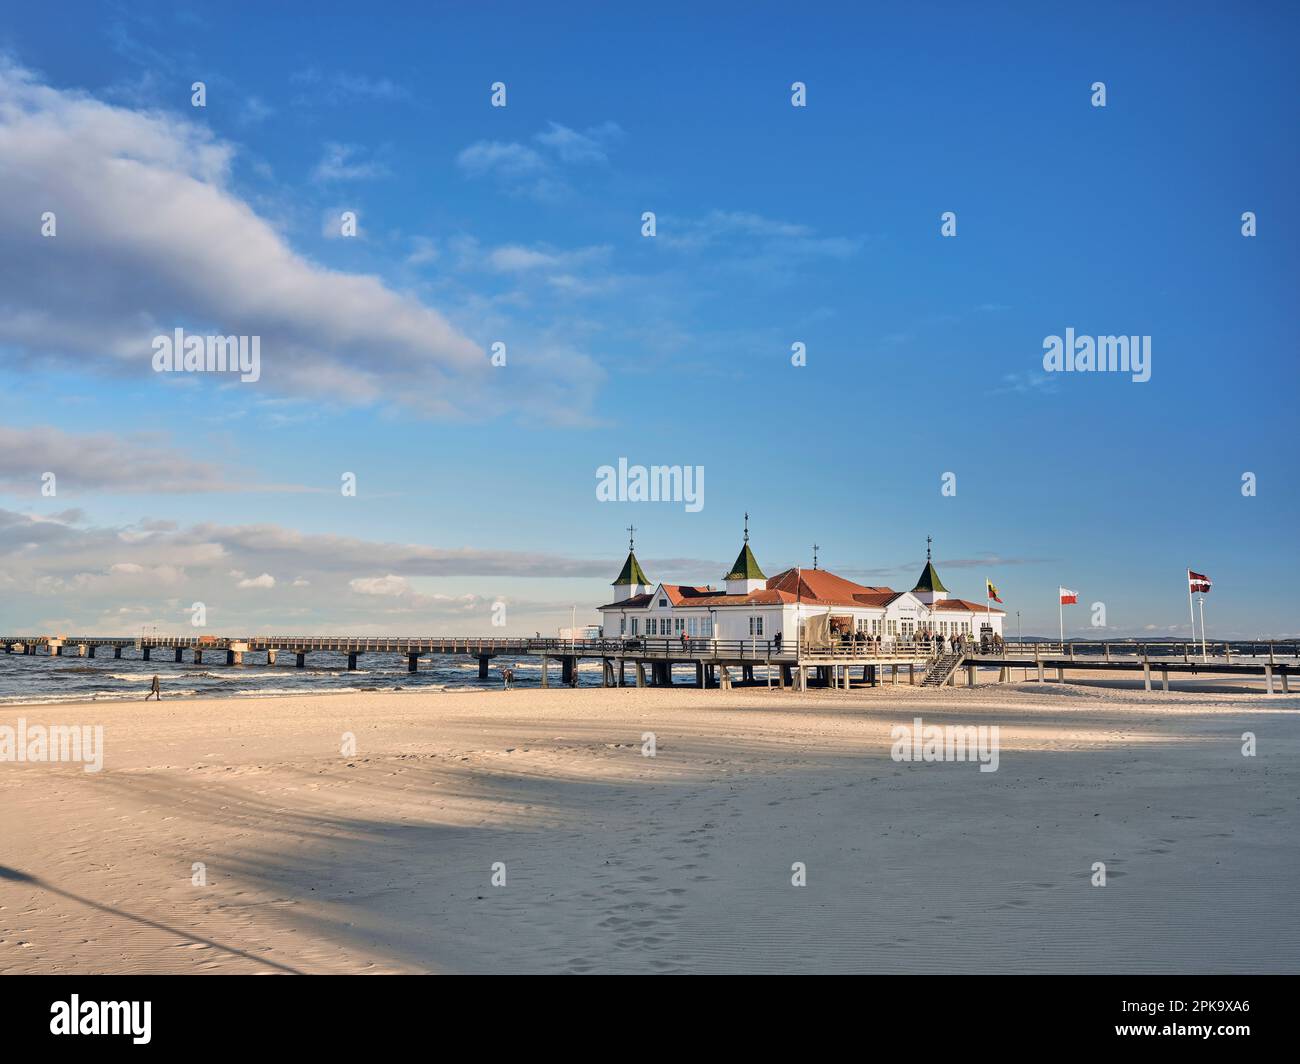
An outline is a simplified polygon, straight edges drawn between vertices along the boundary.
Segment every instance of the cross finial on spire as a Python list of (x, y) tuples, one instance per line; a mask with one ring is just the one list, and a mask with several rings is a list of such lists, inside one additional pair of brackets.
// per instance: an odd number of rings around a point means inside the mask
[(633, 526), (629, 525), (627, 529), (629, 533), (629, 551), (632, 552), (634, 548), (634, 535), (636, 530)]
[(744, 518), (744, 542), (748, 543), (749, 539), (748, 524), (748, 519), (749, 515), (745, 511)]
[(931, 549), (932, 537), (927, 534), (927, 562), (931, 562)]
[(813, 545), (813, 568), (815, 571), (818, 567), (818, 555), (819, 545), (815, 543)]

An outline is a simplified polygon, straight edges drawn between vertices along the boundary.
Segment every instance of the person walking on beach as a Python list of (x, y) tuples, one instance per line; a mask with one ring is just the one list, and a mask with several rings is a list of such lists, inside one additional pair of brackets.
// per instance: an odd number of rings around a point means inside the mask
[(148, 701), (150, 697), (156, 697), (158, 701), (161, 701), (160, 688), (160, 676), (154, 675), (152, 679), (151, 687), (150, 691), (145, 700)]

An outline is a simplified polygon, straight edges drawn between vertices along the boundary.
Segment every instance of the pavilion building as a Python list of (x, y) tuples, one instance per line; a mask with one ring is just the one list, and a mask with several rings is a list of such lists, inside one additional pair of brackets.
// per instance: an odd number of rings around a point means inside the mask
[(884, 644), (909, 641), (919, 632), (939, 633), (946, 637), (962, 634), (978, 640), (982, 635), (1002, 635), (1005, 610), (950, 596), (933, 563), (928, 539), (925, 566), (912, 591), (862, 585), (823, 569), (789, 568), (769, 578), (763, 573), (750, 545), (746, 518), (743, 546), (731, 568), (722, 579), (723, 587), (652, 583), (636, 558), (632, 540), (625, 563), (614, 583), (614, 601), (600, 607), (604, 639), (662, 638), (714, 638), (725, 641), (812, 638), (849, 631), (879, 636)]

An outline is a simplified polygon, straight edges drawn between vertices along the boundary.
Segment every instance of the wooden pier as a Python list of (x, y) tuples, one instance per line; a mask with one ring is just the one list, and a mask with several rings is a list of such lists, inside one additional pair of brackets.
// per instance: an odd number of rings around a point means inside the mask
[[(803, 690), (815, 685), (849, 689), (854, 683), (876, 685), (888, 669), (895, 683), (904, 669), (909, 683), (917, 682), (934, 654), (928, 643), (897, 643), (873, 649), (864, 643), (801, 647), (765, 639), (734, 641), (697, 638), (686, 643), (668, 638), (575, 640), (477, 637), (161, 636), (128, 637), (0, 635), (6, 653), (91, 658), (111, 651), (115, 659), (132, 649), (143, 660), (191, 661), (196, 664), (252, 665), (248, 655), (259, 655), (265, 665), (276, 665), (281, 654), (293, 656), (296, 667), (303, 668), (312, 652), (331, 652), (346, 656), (348, 670), (355, 670), (362, 655), (404, 655), (409, 672), (417, 672), (420, 657), (443, 656), (477, 659), (479, 679), (487, 679), (492, 661), (498, 657), (539, 659), (542, 687), (551, 686), (551, 664), (560, 664), (559, 684), (576, 686), (579, 661), (600, 660), (603, 686), (671, 686), (674, 666), (693, 669), (695, 686), (729, 689), (734, 683), (766, 683)], [(755, 679), (756, 668), (764, 669), (764, 680)]]
[(1204, 650), (1196, 643), (1007, 643), (997, 647), (936, 650), (930, 643), (900, 642), (878, 645), (860, 640), (816, 645), (783, 643), (773, 639), (736, 640), (649, 638), (578, 640), (503, 637), (155, 636), (133, 637), (0, 635), (5, 653), (90, 658), (110, 651), (119, 660), (128, 649), (144, 660), (184, 661), (187, 651), (193, 664), (253, 665), (246, 655), (259, 655), (266, 666), (276, 665), (281, 654), (293, 655), (295, 667), (304, 668), (311, 652), (331, 652), (346, 656), (347, 670), (356, 670), (361, 655), (404, 655), (409, 672), (417, 672), (421, 657), (465, 657), (477, 660), (479, 679), (488, 679), (493, 658), (539, 659), (542, 687), (551, 687), (551, 665), (558, 663), (560, 685), (576, 686), (579, 661), (599, 660), (603, 686), (672, 686), (674, 667), (691, 668), (695, 686), (727, 690), (737, 684), (761, 684), (803, 691), (813, 686), (845, 690), (888, 682), (939, 686), (976, 685), (980, 669), (998, 669), (998, 682), (1009, 682), (1015, 669), (1040, 682), (1065, 682), (1068, 671), (1141, 671), (1147, 691), (1158, 675), (1161, 690), (1170, 691), (1170, 676), (1203, 675), (1264, 677), (1268, 693), (1290, 693), (1290, 679), (1300, 674), (1300, 644), (1267, 641), (1218, 643)]
[(1153, 679), (1158, 676), (1162, 692), (1171, 691), (1171, 676), (1264, 677), (1267, 694), (1289, 694), (1291, 679), (1300, 675), (1300, 644), (1266, 641), (1202, 644), (1194, 643), (1122, 644), (1098, 643), (1008, 643), (996, 654), (975, 650), (961, 660), (950, 681), (955, 686), (961, 669), (965, 669), (967, 686), (975, 686), (980, 668), (998, 668), (1000, 682), (1010, 681), (1012, 669), (1019, 669), (1038, 682), (1046, 682), (1050, 675), (1060, 684), (1066, 683), (1068, 671), (1129, 671), (1142, 673), (1144, 690), (1153, 691)]

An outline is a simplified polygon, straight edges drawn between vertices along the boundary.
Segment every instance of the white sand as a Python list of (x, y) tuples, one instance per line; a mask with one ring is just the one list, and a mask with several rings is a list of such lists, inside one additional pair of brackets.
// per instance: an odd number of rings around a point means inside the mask
[[(104, 724), (104, 771), (90, 775), (74, 765), (0, 764), (0, 972), (215, 972), (1148, 971), (1173, 972), (1300, 971), (1300, 697), (1126, 691), (1020, 684), (969, 690), (880, 689), (852, 694), (609, 690), (378, 694), (3, 708), (0, 722)], [(921, 715), (927, 723), (1001, 726), (1000, 770), (982, 774), (974, 764), (899, 764), (890, 759), (889, 727)], [(1242, 757), (1242, 732), (1258, 735), (1258, 757)], [(1092, 862), (1106, 862), (1108, 885), (1090, 885)], [(658, 757), (641, 756), (644, 731), (657, 734)], [(338, 755), (345, 731), (357, 735), (357, 756)], [(790, 885), (794, 861), (807, 864), (807, 887)], [(206, 863), (207, 886), (191, 885), (192, 863)], [(491, 886), (491, 866), (505, 863), (507, 885)]]

